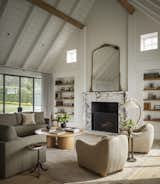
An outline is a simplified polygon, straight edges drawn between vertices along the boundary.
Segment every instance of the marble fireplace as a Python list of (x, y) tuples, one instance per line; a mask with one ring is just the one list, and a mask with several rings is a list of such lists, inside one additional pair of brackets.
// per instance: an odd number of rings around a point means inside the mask
[[(85, 126), (87, 130), (92, 130), (105, 131), (109, 132), (118, 133), (121, 126), (121, 121), (124, 117), (124, 114), (122, 106), (124, 104), (125, 100), (125, 92), (123, 91), (119, 91), (121, 92), (88, 92), (84, 93), (85, 113), (84, 111), (85, 122)], [(100, 123), (102, 124), (97, 124)]]

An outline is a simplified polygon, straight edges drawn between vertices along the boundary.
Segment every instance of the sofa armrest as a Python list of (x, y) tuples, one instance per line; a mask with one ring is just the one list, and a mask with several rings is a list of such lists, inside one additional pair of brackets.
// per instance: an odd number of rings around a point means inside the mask
[(14, 126), (4, 125), (0, 125), (0, 141), (9, 141), (14, 140), (18, 138), (17, 135), (16, 131)]

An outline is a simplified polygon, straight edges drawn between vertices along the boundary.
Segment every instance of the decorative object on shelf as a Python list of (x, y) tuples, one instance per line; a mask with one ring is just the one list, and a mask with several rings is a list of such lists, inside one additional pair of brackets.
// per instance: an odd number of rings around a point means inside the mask
[(146, 103), (145, 101), (144, 106), (144, 110), (150, 110), (151, 108), (151, 103)]
[(66, 128), (66, 124), (70, 119), (70, 118), (69, 114), (65, 113), (63, 114), (58, 114), (57, 117), (57, 122), (61, 124), (61, 128)]
[[(126, 119), (122, 124), (122, 125), (126, 130), (127, 128), (128, 134), (128, 142), (129, 148), (127, 161), (130, 162), (135, 162), (136, 160), (136, 158), (134, 158), (133, 145), (133, 137), (132, 133), (134, 128), (136, 127), (140, 120), (141, 116), (141, 107), (137, 100), (136, 99), (132, 99), (132, 98), (128, 100), (127, 100), (124, 105), (123, 107), (125, 108), (126, 114)], [(139, 110), (139, 114), (137, 120), (129, 119), (127, 119), (127, 110), (129, 110), (130, 109), (137, 109)]]

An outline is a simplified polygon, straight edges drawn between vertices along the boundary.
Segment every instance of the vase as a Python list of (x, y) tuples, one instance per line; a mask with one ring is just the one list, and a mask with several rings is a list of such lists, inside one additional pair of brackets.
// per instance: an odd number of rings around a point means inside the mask
[(61, 123), (61, 128), (66, 128), (66, 122), (62, 122), (64, 123)]

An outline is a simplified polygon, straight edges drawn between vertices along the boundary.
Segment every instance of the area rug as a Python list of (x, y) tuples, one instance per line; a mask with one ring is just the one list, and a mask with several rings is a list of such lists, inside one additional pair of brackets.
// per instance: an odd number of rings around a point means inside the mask
[[(4, 180), (0, 180), (0, 184), (40, 184), (65, 184), (63, 183), (72, 184), (112, 184), (160, 184), (160, 142), (156, 142), (153, 147), (149, 154), (136, 154), (137, 161), (133, 163), (126, 162), (124, 170), (120, 172), (104, 177), (100, 177), (97, 175), (84, 169), (79, 167), (77, 163), (76, 152), (75, 150), (71, 151), (67, 150), (51, 149), (47, 149), (47, 163), (48, 171), (42, 173), (38, 180), (34, 175), (27, 172), (18, 175)], [(86, 134), (78, 138), (85, 140), (91, 144), (94, 144), (100, 140), (101, 136), (89, 135)]]

